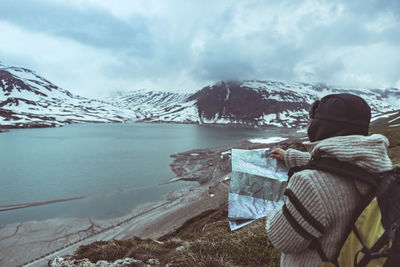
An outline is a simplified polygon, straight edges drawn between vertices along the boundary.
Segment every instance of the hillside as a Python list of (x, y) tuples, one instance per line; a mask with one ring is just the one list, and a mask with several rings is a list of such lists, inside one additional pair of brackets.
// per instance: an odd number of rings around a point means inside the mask
[(372, 118), (374, 128), (375, 127), (399, 127), (400, 125), (400, 110), (394, 110), (396, 111), (385, 112), (378, 115)]
[(8, 67), (0, 64), (0, 127), (6, 128), (54, 127), (72, 123), (93, 122), (99, 123), (110, 122), (123, 122), (129, 120), (133, 117), (133, 111), (126, 109), (116, 108), (109, 103), (103, 101), (90, 99), (75, 95), (55, 85), (41, 76), (26, 68)]
[(397, 115), (393, 115), (375, 122), (371, 125), (370, 132), (373, 133), (377, 133), (385, 135), (389, 140), (390, 143), (388, 151), (390, 157), (394, 166), (400, 166), (400, 113), (398, 110)]

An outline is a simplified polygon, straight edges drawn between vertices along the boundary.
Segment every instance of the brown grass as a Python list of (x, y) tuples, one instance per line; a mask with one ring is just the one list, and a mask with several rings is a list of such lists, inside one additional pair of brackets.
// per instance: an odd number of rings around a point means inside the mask
[(280, 256), (279, 252), (274, 249), (269, 241), (265, 231), (265, 220), (259, 220), (248, 226), (232, 233), (229, 228), (228, 221), (225, 216), (224, 220), (215, 222), (209, 225), (204, 225), (205, 229), (201, 230), (195, 234), (184, 234), (190, 241), (180, 253), (176, 253), (170, 258), (172, 265), (183, 266), (279, 266), (279, 260)]
[(150, 239), (141, 239), (137, 237), (132, 238), (134, 239), (124, 240), (98, 241), (84, 246), (80, 246), (75, 253), (75, 259), (82, 259), (86, 258), (95, 263), (100, 260), (114, 261), (121, 258), (130, 257), (140, 260), (145, 261), (152, 258), (158, 258), (162, 257), (180, 245), (181, 243), (172, 241), (168, 241), (160, 244)]
[(74, 258), (79, 259), (87, 258), (94, 263), (100, 260), (114, 261), (114, 260), (126, 257), (132, 257), (146, 262), (150, 259), (158, 258), (162, 264), (168, 263), (173, 266), (279, 266), (279, 262), (280, 254), (272, 246), (265, 232), (265, 220), (259, 220), (244, 228), (233, 232), (230, 231), (227, 217), (227, 206), (225, 205), (219, 209), (206, 211), (193, 218), (188, 221), (174, 232), (161, 238), (162, 242), (161, 244), (149, 239), (141, 239), (136, 237), (128, 240), (99, 241), (85, 246), (81, 246), (75, 253)]

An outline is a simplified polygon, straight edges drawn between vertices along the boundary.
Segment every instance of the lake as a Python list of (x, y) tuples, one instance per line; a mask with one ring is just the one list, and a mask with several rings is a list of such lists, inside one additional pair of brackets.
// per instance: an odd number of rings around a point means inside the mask
[[(41, 220), (59, 216), (86, 216), (109, 217), (122, 216), (138, 205), (149, 202), (162, 200), (168, 192), (178, 188), (197, 183), (189, 182), (180, 182), (164, 185), (156, 185), (174, 177), (174, 173), (170, 170), (169, 165), (172, 161), (169, 155), (197, 148), (219, 147), (230, 145), (241, 139), (254, 137), (281, 136), (289, 134), (288, 130), (282, 130), (278, 128), (258, 129), (206, 126), (200, 125), (139, 123), (130, 124), (80, 124), (68, 125), (62, 128), (20, 129), (0, 134), (0, 205), (46, 201), (56, 199), (92, 195), (90, 198), (27, 208), (0, 212), (0, 225), (31, 220)], [(99, 194), (99, 192), (113, 192), (112, 194)]]

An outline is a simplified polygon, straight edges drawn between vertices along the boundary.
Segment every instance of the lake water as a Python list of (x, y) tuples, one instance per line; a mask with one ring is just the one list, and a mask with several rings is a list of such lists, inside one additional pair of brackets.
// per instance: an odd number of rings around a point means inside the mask
[[(90, 198), (34, 207), (0, 212), (0, 225), (21, 221), (40, 220), (60, 216), (88, 216), (107, 217), (122, 216), (135, 207), (143, 203), (162, 200), (170, 190), (196, 183), (180, 182), (164, 185), (156, 185), (174, 177), (174, 173), (170, 170), (169, 165), (172, 161), (169, 155), (192, 149), (231, 145), (237, 141), (245, 138), (271, 136), (283, 136), (289, 133), (278, 128), (264, 129), (255, 129), (224, 127), (214, 127), (197, 125), (132, 123), (133, 124), (80, 124), (70, 125), (60, 128), (28, 129), (14, 130), (0, 134), (0, 205), (35, 202), (86, 195), (94, 195)], [(120, 191), (116, 194), (99, 195), (99, 192)], [(125, 192), (120, 189), (130, 189)]]

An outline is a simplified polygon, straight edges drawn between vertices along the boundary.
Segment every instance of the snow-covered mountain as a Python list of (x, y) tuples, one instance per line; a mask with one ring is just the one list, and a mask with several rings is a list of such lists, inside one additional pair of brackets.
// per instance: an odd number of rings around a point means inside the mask
[(358, 95), (362, 97), (368, 102), (371, 107), (373, 115), (394, 110), (400, 108), (400, 90), (393, 88), (384, 90), (372, 89), (364, 89), (360, 90), (352, 89), (339, 89), (320, 84), (294, 83), (275, 81), (242, 81), (240, 82), (220, 82), (212, 86), (206, 87), (190, 97), (189, 100), (197, 100), (197, 105), (200, 119), (204, 122), (229, 123), (229, 122), (240, 123), (244, 123), (252, 125), (271, 125), (289, 127), (302, 127), (306, 126), (309, 120), (308, 115), (308, 111), (311, 104), (317, 99), (329, 94), (338, 93), (350, 93)]
[(181, 123), (218, 124), (235, 124), (255, 126), (304, 127), (308, 124), (308, 109), (314, 100), (333, 93), (352, 93), (361, 96), (370, 104), (375, 121), (382, 114), (391, 114), (400, 108), (400, 90), (395, 88), (383, 90), (375, 89), (339, 89), (320, 84), (294, 83), (275, 81), (224, 81), (205, 87), (193, 94), (187, 94), (141, 90), (135, 91), (104, 100), (94, 100), (71, 94), (66, 90), (60, 88), (34, 72), (24, 68), (8, 67), (0, 65), (0, 127), (36, 127), (57, 126), (70, 123), (91, 122), (116, 122), (135, 121)]
[(293, 83), (274, 81), (244, 81), (238, 82), (229, 81), (217, 83), (204, 88), (192, 95), (172, 93), (138, 91), (110, 100), (116, 105), (134, 110), (136, 114), (136, 119), (155, 122), (179, 122), (209, 124), (236, 124), (256, 126), (264, 126), (269, 125), (283, 127), (305, 127), (309, 121), (308, 112), (310, 105), (317, 99), (332, 93), (351, 93), (359, 95), (365, 99), (370, 105), (374, 116), (383, 113), (393, 111), (400, 108), (400, 90), (393, 88), (384, 90), (372, 89), (359, 90), (351, 89), (339, 89), (320, 84)]
[(129, 109), (117, 108), (105, 101), (94, 100), (71, 94), (69, 91), (60, 88), (29, 69), (13, 67), (7, 67), (0, 64), (0, 126), (13, 128), (24, 127), (48, 127), (59, 126), (70, 123), (91, 122), (123, 122), (129, 120), (133, 117), (134, 113)]

